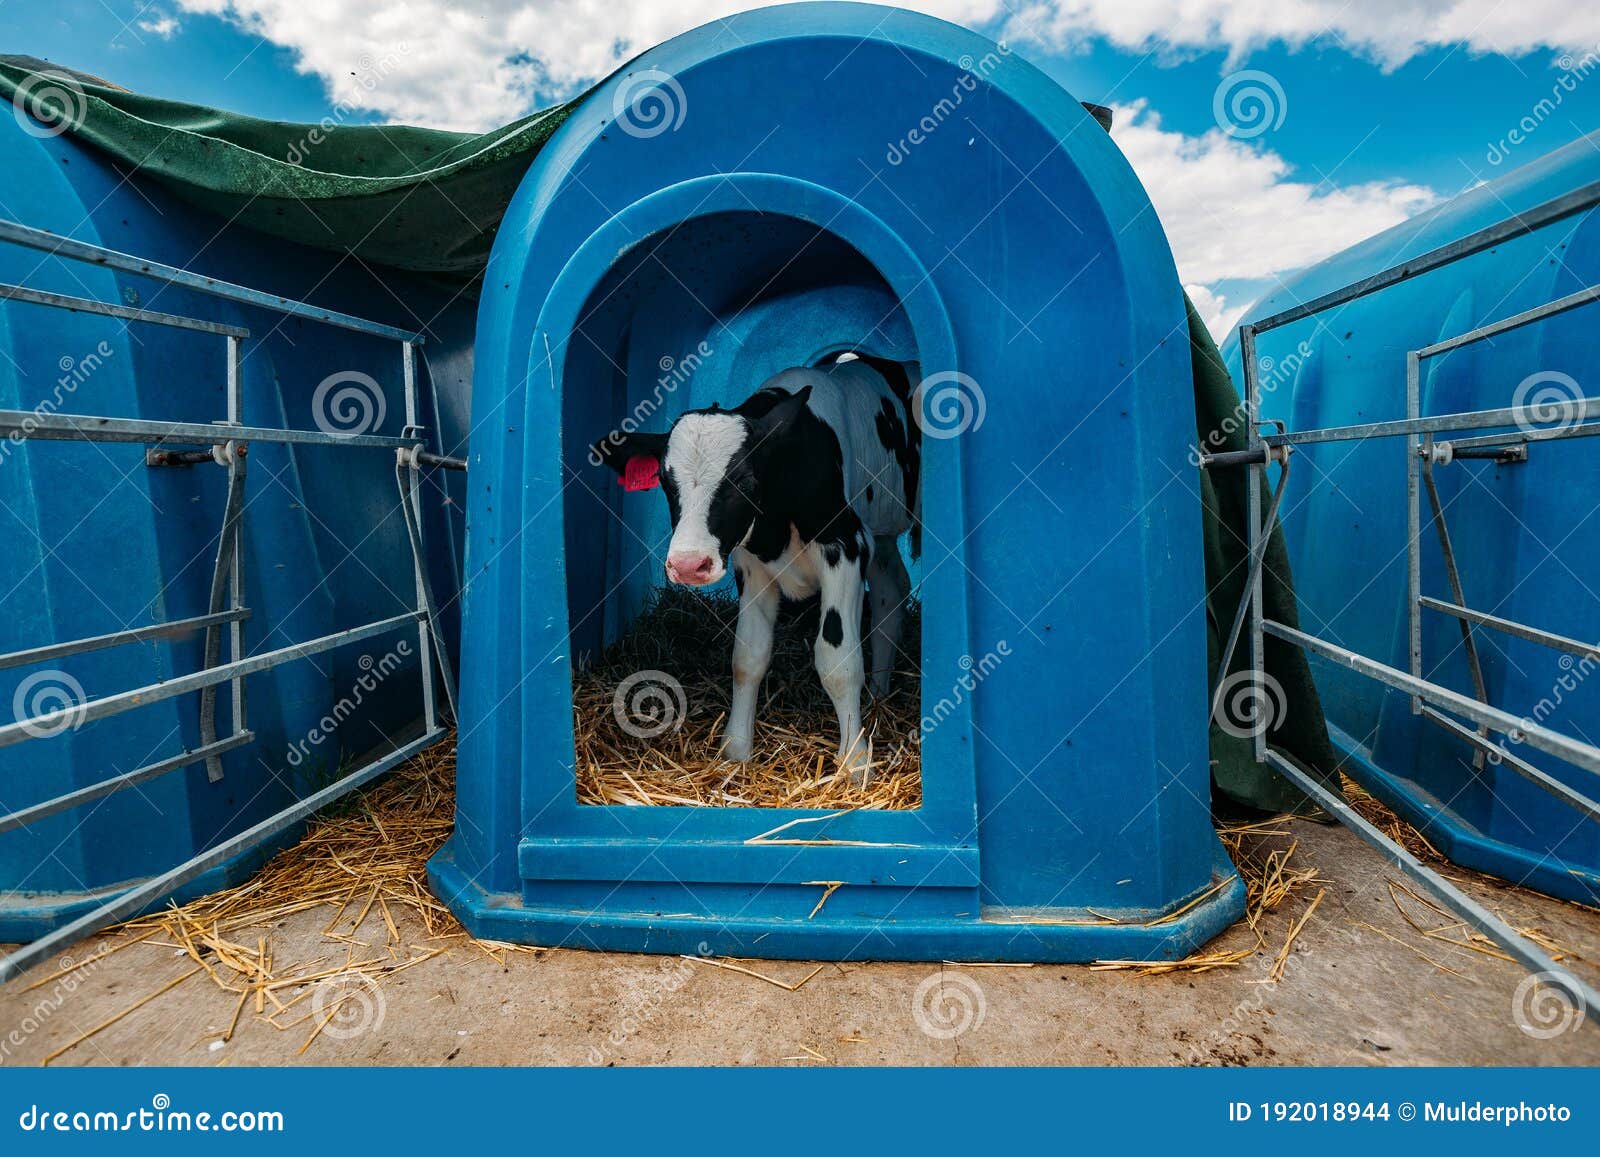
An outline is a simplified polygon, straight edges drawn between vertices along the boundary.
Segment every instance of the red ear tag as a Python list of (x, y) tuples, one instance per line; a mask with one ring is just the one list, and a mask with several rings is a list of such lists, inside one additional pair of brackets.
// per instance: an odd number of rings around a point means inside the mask
[(657, 457), (637, 455), (628, 459), (621, 480), (625, 491), (643, 491), (657, 488), (660, 484), (659, 473), (660, 463)]

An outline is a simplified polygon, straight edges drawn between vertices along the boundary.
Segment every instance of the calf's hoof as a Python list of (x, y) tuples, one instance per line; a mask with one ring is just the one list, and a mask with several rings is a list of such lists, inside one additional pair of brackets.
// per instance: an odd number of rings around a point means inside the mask
[(720, 749), (720, 754), (723, 759), (735, 762), (746, 762), (751, 758), (753, 746), (752, 737), (729, 735), (724, 737)]
[(873, 770), (865, 744), (858, 744), (846, 752), (841, 753), (838, 757), (841, 769), (846, 773), (852, 786), (858, 789), (864, 789), (870, 785), (873, 777)]

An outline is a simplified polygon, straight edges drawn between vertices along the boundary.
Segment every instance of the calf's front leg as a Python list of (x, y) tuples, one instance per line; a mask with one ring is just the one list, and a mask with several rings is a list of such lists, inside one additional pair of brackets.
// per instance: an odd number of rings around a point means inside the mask
[(726, 758), (738, 761), (748, 760), (752, 754), (754, 718), (761, 682), (769, 667), (773, 647), (774, 629), (780, 599), (778, 587), (770, 570), (749, 555), (732, 560), (740, 582), (740, 600), (732, 659), (733, 686), (729, 716), (722, 743), (722, 753)]
[(821, 682), (835, 708), (840, 734), (838, 759), (857, 787), (866, 787), (870, 777), (865, 738), (862, 732), (861, 697), (865, 680), (860, 634), (863, 594), (863, 583), (858, 562), (842, 557), (830, 565), (824, 552), (815, 546), (820, 582), (820, 626), (814, 649), (815, 665)]

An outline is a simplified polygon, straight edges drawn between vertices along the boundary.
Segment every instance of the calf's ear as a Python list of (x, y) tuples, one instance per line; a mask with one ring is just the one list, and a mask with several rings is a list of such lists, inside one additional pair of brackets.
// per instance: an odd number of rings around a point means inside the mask
[(630, 472), (630, 463), (639, 462), (631, 468), (636, 477), (649, 463), (652, 469), (657, 469), (666, 449), (668, 434), (624, 433), (614, 431), (591, 446), (590, 458), (592, 462), (609, 466), (620, 476), (626, 477)]
[(804, 412), (812, 392), (812, 387), (808, 385), (774, 405), (762, 419), (771, 428), (780, 428), (793, 422)]

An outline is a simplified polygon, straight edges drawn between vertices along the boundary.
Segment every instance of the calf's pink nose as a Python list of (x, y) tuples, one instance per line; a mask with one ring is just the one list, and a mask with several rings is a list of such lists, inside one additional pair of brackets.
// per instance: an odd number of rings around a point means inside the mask
[(666, 573), (670, 582), (688, 585), (699, 585), (709, 581), (715, 565), (714, 559), (708, 555), (691, 552), (679, 552), (669, 554), (666, 563)]

